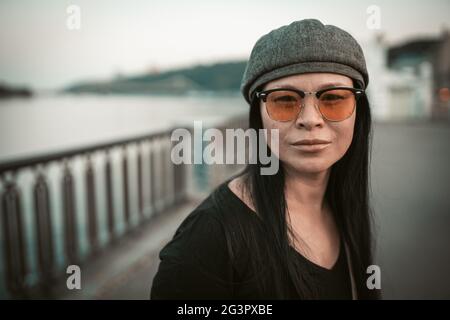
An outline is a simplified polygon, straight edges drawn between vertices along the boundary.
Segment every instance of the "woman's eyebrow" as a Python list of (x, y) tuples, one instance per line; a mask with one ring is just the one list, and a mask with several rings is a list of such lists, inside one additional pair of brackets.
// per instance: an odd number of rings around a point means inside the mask
[[(321, 90), (322, 89), (331, 87), (344, 86), (346, 87), (347, 85), (337, 82), (328, 82), (330, 83), (325, 83), (319, 86), (317, 90)], [(300, 90), (305, 91), (301, 89), (298, 89), (297, 87), (287, 84), (280, 84), (273, 87), (273, 89), (282, 88), (292, 89), (296, 90)]]
[(327, 83), (320, 85), (322, 86), (319, 86), (318, 90), (319, 90), (330, 87), (338, 87), (342, 86), (346, 87), (348, 86), (342, 83), (336, 82), (329, 82), (331, 83)]

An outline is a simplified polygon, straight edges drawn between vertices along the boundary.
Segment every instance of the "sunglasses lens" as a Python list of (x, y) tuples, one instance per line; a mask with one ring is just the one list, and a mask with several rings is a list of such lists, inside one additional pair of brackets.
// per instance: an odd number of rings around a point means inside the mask
[(356, 105), (356, 99), (354, 94), (351, 90), (339, 89), (335, 89), (337, 90), (332, 90), (322, 93), (319, 99), (319, 108), (323, 116), (327, 119), (333, 121), (340, 121), (350, 117), (354, 110)]
[(301, 96), (295, 92), (287, 91), (275, 91), (270, 93), (267, 97), (266, 106), (268, 114), (271, 119), (278, 121), (288, 121), (292, 120), (297, 117), (300, 110), (301, 102)]

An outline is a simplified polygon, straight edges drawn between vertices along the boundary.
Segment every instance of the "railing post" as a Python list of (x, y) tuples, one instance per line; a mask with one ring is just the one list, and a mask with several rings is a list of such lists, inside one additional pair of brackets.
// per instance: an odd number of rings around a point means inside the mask
[(143, 189), (143, 178), (142, 173), (143, 175), (142, 155), (141, 148), (142, 150), (141, 142), (137, 142), (137, 163), (138, 193), (138, 207), (140, 220), (143, 221), (145, 217), (144, 212)]
[[(173, 177), (173, 204), (177, 204), (183, 200), (184, 196), (184, 182), (185, 164), (183, 163), (177, 164), (173, 163), (171, 158)], [(175, 143), (176, 142), (171, 142), (172, 149)]]
[(150, 165), (150, 201), (151, 205), (152, 215), (156, 214), (158, 210), (156, 203), (157, 194), (156, 189), (156, 171), (155, 158), (156, 160), (155, 153), (155, 139), (151, 138), (150, 141), (149, 155)]
[(165, 210), (167, 206), (167, 198), (168, 192), (167, 187), (168, 183), (167, 178), (167, 171), (166, 152), (165, 137), (161, 136), (159, 140), (159, 147), (161, 163), (160, 164), (160, 173), (161, 171), (159, 183), (160, 181), (160, 197), (161, 197), (160, 201), (162, 201), (162, 205), (161, 210)]
[(13, 173), (12, 181), (6, 181), (5, 176), (2, 176), (4, 186), (4, 190), (2, 196), (2, 210), (3, 238), (5, 258), (5, 275), (7, 288), (12, 298), (25, 298), (27, 294), (26, 291), (26, 277), (28, 272), (28, 268), (25, 250), (25, 242), (23, 228), (23, 222), (20, 193), (15, 182), (15, 173)]
[(78, 253), (78, 243), (77, 222), (76, 215), (75, 198), (74, 181), (73, 176), (71, 170), (69, 166), (68, 159), (64, 159), (64, 170), (62, 182), (63, 197), (64, 215), (65, 220), (64, 225), (65, 245), (66, 257), (68, 264), (77, 264), (79, 260)]
[(34, 199), (36, 223), (36, 229), (38, 249), (38, 267), (40, 276), (39, 287), (47, 294), (54, 278), (55, 266), (52, 223), (51, 214), (50, 196), (49, 194), (48, 185), (43, 172), (45, 169), (44, 167), (41, 169), (37, 168), (37, 175), (34, 190)]
[(123, 188), (124, 210), (125, 226), (126, 230), (128, 230), (130, 226), (130, 218), (129, 197), (128, 175), (128, 163), (127, 146), (125, 143), (122, 147), (122, 164), (123, 184)]
[(105, 166), (105, 177), (107, 204), (107, 221), (109, 237), (109, 241), (113, 241), (116, 239), (115, 228), (114, 204), (113, 197), (112, 168), (110, 150), (106, 148), (106, 153), (105, 155), (106, 159)]
[(95, 184), (95, 178), (94, 171), (90, 154), (87, 154), (86, 173), (86, 184), (87, 206), (88, 235), (90, 246), (90, 251), (91, 255), (96, 254), (99, 248), (98, 242), (97, 219), (96, 203)]

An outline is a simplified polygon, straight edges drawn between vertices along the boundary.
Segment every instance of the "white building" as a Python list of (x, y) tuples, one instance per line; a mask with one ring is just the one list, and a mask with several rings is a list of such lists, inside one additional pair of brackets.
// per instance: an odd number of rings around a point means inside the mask
[(368, 95), (371, 103), (372, 113), (374, 120), (382, 121), (395, 120), (418, 119), (427, 119), (431, 118), (431, 113), (433, 82), (432, 66), (430, 62), (426, 61), (422, 61), (416, 68), (407, 67), (399, 69), (389, 69), (387, 61), (388, 46), (384, 40), (382, 35), (374, 36), (369, 42), (361, 43), (366, 57), (369, 78)]

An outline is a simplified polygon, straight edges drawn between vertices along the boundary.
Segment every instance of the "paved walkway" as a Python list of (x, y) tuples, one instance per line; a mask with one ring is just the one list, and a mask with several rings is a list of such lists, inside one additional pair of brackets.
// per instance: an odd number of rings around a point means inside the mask
[(167, 211), (145, 224), (113, 246), (104, 250), (97, 258), (81, 268), (81, 290), (68, 290), (63, 282), (56, 290), (59, 294), (59, 299), (149, 299), (151, 283), (159, 262), (158, 254), (163, 245), (169, 241), (180, 223), (196, 205), (200, 203), (201, 198), (195, 200), (191, 200), (175, 209)]
[(372, 164), (372, 179), (373, 205), (378, 226), (378, 253), (382, 276), (382, 286), (385, 298), (402, 299), (420, 299), (443, 298), (450, 299), (450, 150), (450, 123), (388, 123), (375, 125)]

